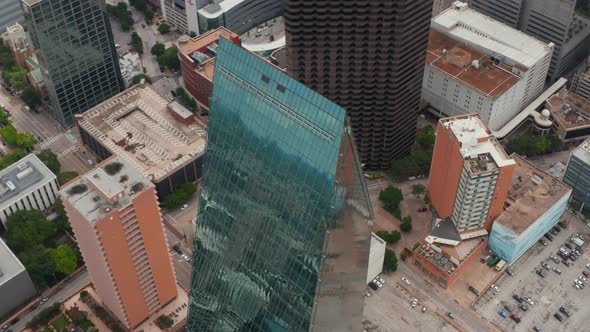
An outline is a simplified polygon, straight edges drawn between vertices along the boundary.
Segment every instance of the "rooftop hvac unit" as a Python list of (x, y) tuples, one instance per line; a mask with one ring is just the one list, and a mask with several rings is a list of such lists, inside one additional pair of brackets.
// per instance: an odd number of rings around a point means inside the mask
[(14, 185), (12, 181), (8, 181), (5, 183), (9, 190), (11, 191), (16, 189), (16, 186)]
[(21, 171), (27, 168), (27, 164), (23, 162), (24, 163), (19, 163), (17, 166), (17, 168)]
[(537, 185), (541, 184), (542, 183), (542, 179), (536, 175), (533, 175), (532, 180), (533, 183)]
[(20, 172), (16, 175), (17, 179), (20, 180), (24, 178), (34, 172), (32, 168), (28, 168)]

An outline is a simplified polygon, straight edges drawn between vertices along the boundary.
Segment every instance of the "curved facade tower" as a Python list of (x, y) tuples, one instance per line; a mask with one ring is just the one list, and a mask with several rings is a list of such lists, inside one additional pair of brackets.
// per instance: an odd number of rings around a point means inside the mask
[(369, 169), (388, 169), (392, 161), (408, 153), (414, 141), (417, 115), (420, 102), (420, 94), (432, 7), (432, 0), (341, 0), (337, 2), (325, 0), (285, 0), (285, 14), (288, 72), (291, 76), (343, 107), (351, 118), (355, 139), (361, 160)]

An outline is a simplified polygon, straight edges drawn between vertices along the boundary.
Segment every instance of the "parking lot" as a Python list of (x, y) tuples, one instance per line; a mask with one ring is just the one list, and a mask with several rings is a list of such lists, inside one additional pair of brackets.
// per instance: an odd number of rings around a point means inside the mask
[[(420, 331), (436, 331), (449, 332), (458, 331), (438, 316), (429, 305), (424, 303), (418, 299), (416, 307), (412, 307), (411, 302), (415, 298), (396, 283), (393, 278), (387, 278), (384, 286), (376, 291), (370, 290), (371, 296), (366, 298), (363, 327), (366, 332)], [(423, 314), (422, 310), (424, 304), (427, 308)]]
[[(589, 241), (588, 228), (574, 218), (568, 215), (570, 222), (567, 229), (562, 231), (551, 241), (547, 241), (547, 247), (537, 243), (510, 268), (515, 275), (504, 274), (496, 284), (500, 289), (499, 293), (489, 289), (475, 305), (475, 309), (482, 317), (505, 331), (531, 331), (534, 325), (544, 331), (588, 331), (588, 317), (590, 317), (590, 306), (586, 306), (590, 290), (590, 285), (582, 289), (578, 289), (573, 286), (574, 280), (582, 275), (582, 271), (590, 272), (586, 267), (590, 260), (590, 252), (586, 249), (589, 245), (585, 244), (583, 254), (575, 261), (567, 260), (574, 266), (567, 266), (562, 263), (555, 263), (549, 256), (558, 256), (557, 253), (574, 233), (582, 233), (585, 239), (585, 243)], [(512, 298), (513, 294), (531, 298), (533, 305), (525, 304), (529, 308), (525, 311), (517, 307), (519, 303)], [(497, 313), (501, 310), (511, 315), (503, 306), (504, 303), (508, 304), (516, 315), (521, 318), (521, 322), (517, 323), (510, 318), (504, 318)], [(559, 322), (554, 316), (562, 305), (571, 313), (569, 318), (562, 314), (563, 322)], [(545, 274), (544, 279), (536, 274), (537, 270), (543, 270)], [(551, 269), (556, 267), (563, 272), (559, 274)], [(549, 270), (541, 266), (544, 261), (548, 264)]]

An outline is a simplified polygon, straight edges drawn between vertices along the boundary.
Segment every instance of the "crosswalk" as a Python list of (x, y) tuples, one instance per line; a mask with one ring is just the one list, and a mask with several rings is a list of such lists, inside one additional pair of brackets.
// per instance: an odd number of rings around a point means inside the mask
[(78, 146), (76, 145), (72, 145), (58, 154), (58, 158), (62, 158), (64, 156), (77, 150), (78, 148)]

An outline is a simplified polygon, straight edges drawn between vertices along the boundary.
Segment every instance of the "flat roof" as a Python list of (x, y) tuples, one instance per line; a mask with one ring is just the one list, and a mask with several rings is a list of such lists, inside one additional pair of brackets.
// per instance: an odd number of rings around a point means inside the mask
[(469, 8), (467, 4), (462, 2), (457, 1), (450, 7), (432, 19), (431, 27), (445, 33), (464, 43), (468, 43), (473, 45), (477, 45), (488, 50), (490, 54), (494, 54), (501, 55), (528, 68), (532, 67), (536, 63), (546, 55), (552, 49), (553, 45), (545, 43), (473, 9)]
[(206, 142), (206, 125), (198, 120), (191, 124), (185, 124), (176, 119), (167, 109), (169, 100), (158, 93), (156, 89), (150, 84), (138, 84), (98, 105), (81, 115), (78, 121), (78, 125), (114, 154), (122, 157), (126, 162), (134, 167), (145, 177), (153, 177), (154, 183), (159, 181), (204, 153)]
[(191, 117), (195, 115), (177, 101), (172, 101), (168, 106), (172, 111), (184, 119), (190, 118)]
[(571, 192), (571, 188), (564, 183), (534, 165), (522, 157), (516, 154), (512, 154), (511, 158), (515, 161), (517, 165), (514, 170), (511, 185), (506, 199), (505, 206), (508, 205), (501, 214), (494, 222), (504, 226), (517, 234), (521, 234), (558, 201)]
[(512, 67), (504, 64), (495, 65), (489, 56), (476, 50), (458, 40), (448, 36), (431, 28), (426, 59), (426, 64), (438, 69), (485, 95), (495, 98), (502, 95), (519, 82), (521, 78), (517, 75), (512, 73)]
[(559, 125), (567, 130), (590, 126), (590, 100), (587, 99), (564, 88), (552, 96), (546, 101), (545, 106), (551, 113), (552, 117), (557, 121)]
[(49, 182), (56, 179), (56, 175), (48, 169), (46, 165), (38, 159), (35, 154), (30, 154), (0, 172), (0, 211), (12, 205), (23, 197), (28, 195), (35, 191), (40, 187)]
[(0, 286), (13, 278), (20, 273), (26, 269), (2, 239), (0, 239)]
[(572, 151), (572, 155), (575, 156), (586, 163), (590, 165), (590, 138), (588, 138), (578, 146)]
[[(491, 165), (489, 163), (493, 161), (497, 167), (501, 167), (516, 164), (506, 153), (499, 143), (493, 136), (483, 121), (478, 114), (468, 114), (440, 119), (441, 124), (452, 131), (455, 136), (461, 143), (460, 153), (466, 161), (473, 165), (471, 168), (481, 169), (481, 171), (488, 170)], [(475, 164), (470, 161), (477, 161)], [(486, 156), (489, 156), (486, 161)]]
[(115, 209), (120, 209), (130, 204), (132, 199), (147, 189), (155, 186), (148, 179), (143, 176), (133, 167), (127, 163), (119, 156), (114, 156), (98, 164), (95, 169), (71, 181), (61, 188), (60, 193), (63, 199), (68, 201), (89, 223), (94, 224), (99, 221)]
[(199, 73), (211, 81), (213, 81), (215, 65), (215, 51), (206, 48), (213, 44), (217, 44), (220, 38), (224, 37), (231, 40), (239, 37), (238, 35), (229, 30), (224, 27), (221, 27), (201, 35), (192, 38), (187, 35), (184, 35), (179, 38), (177, 44), (181, 53), (185, 55), (185, 58), (192, 62), (195, 62), (194, 56), (198, 51), (207, 57), (206, 61), (203, 62), (200, 67)]
[(245, 0), (222, 0), (217, 3), (213, 3), (206, 6), (198, 10), (198, 13), (204, 17), (209, 19), (216, 18), (243, 2)]

